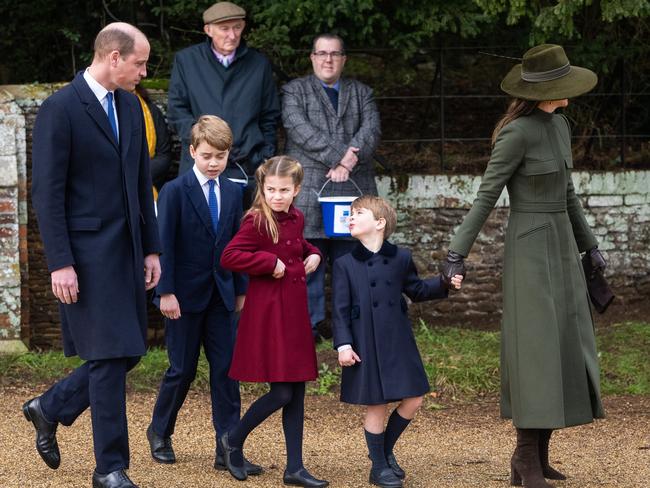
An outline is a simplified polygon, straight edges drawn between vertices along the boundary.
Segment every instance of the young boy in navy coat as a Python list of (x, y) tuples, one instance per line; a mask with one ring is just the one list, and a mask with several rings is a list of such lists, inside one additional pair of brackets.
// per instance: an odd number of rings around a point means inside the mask
[[(164, 186), (158, 199), (158, 218), (163, 251), (161, 258), (161, 278), (156, 291), (160, 301), (160, 309), (165, 318), (165, 336), (170, 365), (163, 378), (147, 434), (153, 459), (162, 463), (175, 463), (175, 457), (171, 442), (178, 412), (195, 377), (202, 343), (209, 364), (213, 422), (217, 437), (230, 429), (238, 422), (240, 414), (239, 383), (228, 377), (236, 331), (235, 313), (242, 309), (247, 285), (247, 277), (229, 271), (219, 266), (222, 251), (238, 230), (242, 215), (242, 191), (239, 185), (222, 176), (233, 140), (229, 126), (221, 118), (206, 115), (199, 118), (191, 131), (190, 153), (195, 163), (192, 169)], [(221, 452), (216, 451), (215, 468), (225, 469)], [(259, 474), (261, 468), (249, 465), (250, 474)]]
[[(367, 406), (364, 430), (371, 460), (370, 483), (384, 487), (401, 487), (405, 473), (398, 465), (393, 452), (394, 444), (415, 415), (429, 386), (407, 314), (407, 305), (402, 292), (415, 302), (447, 297), (449, 286), (459, 288), (463, 277), (456, 274), (447, 285), (442, 277), (420, 280), (410, 252), (399, 248), (386, 240), (396, 227), (396, 212), (383, 198), (365, 195), (352, 202), (349, 228), (352, 236), (359, 240), (352, 252), (338, 259), (333, 267), (333, 324), (334, 346), (339, 351), (339, 363), (343, 366), (340, 401)], [(388, 402), (400, 402), (390, 416), (385, 429), (384, 425)]]

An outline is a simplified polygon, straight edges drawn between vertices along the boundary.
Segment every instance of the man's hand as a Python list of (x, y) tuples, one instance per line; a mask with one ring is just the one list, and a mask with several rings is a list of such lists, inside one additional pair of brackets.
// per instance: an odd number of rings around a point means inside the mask
[(165, 294), (161, 296), (160, 304), (160, 308), (161, 312), (166, 318), (174, 320), (181, 317), (181, 313), (179, 304), (177, 299), (174, 294)]
[(342, 351), (338, 353), (338, 360), (340, 365), (345, 367), (346, 366), (351, 366), (358, 362), (362, 362), (358, 355), (354, 351), (354, 350), (350, 348)]
[(279, 279), (283, 277), (285, 272), (286, 267), (284, 263), (278, 258), (276, 262), (276, 265), (272, 275), (274, 278)]
[(351, 171), (355, 167), (358, 162), (358, 158), (357, 153), (359, 152), (359, 148), (350, 146), (344, 156), (339, 163), (341, 165), (347, 168)]
[(326, 175), (326, 178), (330, 178), (334, 182), (346, 182), (349, 178), (350, 171), (344, 167), (339, 164), (334, 169), (330, 169)]
[(76, 273), (72, 265), (56, 270), (51, 273), (52, 292), (61, 303), (69, 304), (76, 303), (78, 299), (79, 287)]
[(309, 274), (315, 271), (319, 265), (321, 261), (320, 255), (316, 254), (310, 254), (303, 262), (306, 274)]
[(155, 287), (158, 283), (160, 278), (161, 272), (161, 268), (158, 254), (148, 254), (144, 259), (145, 288), (148, 291)]
[(243, 309), (245, 301), (245, 295), (237, 295), (236, 298), (235, 308), (235, 312), (239, 312)]

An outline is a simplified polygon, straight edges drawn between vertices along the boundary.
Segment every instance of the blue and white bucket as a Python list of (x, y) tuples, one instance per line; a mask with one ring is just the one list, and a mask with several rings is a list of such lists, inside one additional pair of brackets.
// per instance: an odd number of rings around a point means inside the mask
[(329, 237), (350, 237), (349, 223), (349, 219), (351, 212), (351, 204), (357, 197), (364, 195), (357, 184), (350, 177), (349, 181), (353, 183), (360, 195), (352, 196), (336, 196), (322, 197), (321, 194), (327, 184), (331, 182), (329, 178), (317, 193), (318, 201), (320, 203), (325, 234)]
[(241, 186), (243, 191), (244, 188), (245, 190), (248, 185), (249, 178), (246, 172), (239, 163), (234, 163), (239, 169), (241, 172), (243, 176), (243, 178), (237, 178), (229, 177), (228, 179), (233, 182)]

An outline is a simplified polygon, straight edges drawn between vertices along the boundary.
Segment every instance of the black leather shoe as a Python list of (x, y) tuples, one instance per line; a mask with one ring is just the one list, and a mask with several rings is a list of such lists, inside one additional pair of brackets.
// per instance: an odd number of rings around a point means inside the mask
[(325, 487), (329, 486), (329, 482), (325, 480), (321, 480), (317, 479), (310, 474), (304, 467), (298, 471), (294, 473), (289, 473), (285, 470), (283, 478), (284, 485), (288, 485), (306, 487)]
[(239, 481), (243, 481), (247, 479), (247, 474), (243, 466), (240, 467), (232, 465), (231, 458), (232, 453), (237, 451), (241, 451), (240, 449), (230, 446), (228, 436), (228, 431), (219, 438), (219, 442), (222, 450), (224, 453), (224, 462), (228, 470), (233, 477)]
[[(249, 461), (244, 457), (244, 468), (248, 476), (255, 476), (260, 475), (264, 472), (262, 466), (254, 464)], [(228, 470), (225, 464), (224, 457), (222, 454), (217, 453), (215, 457), (214, 468), (221, 471)]]
[(405, 477), (405, 472), (399, 465), (393, 453), (392, 453), (387, 456), (387, 461), (388, 465), (392, 470), (398, 479), (403, 480)]
[(28, 401), (23, 405), (22, 410), (25, 417), (28, 421), (32, 422), (36, 430), (36, 448), (43, 461), (52, 469), (57, 469), (60, 465), (60, 452), (56, 438), (57, 422), (50, 422), (46, 420), (41, 408), (39, 396)]
[(172, 464), (176, 462), (175, 454), (172, 446), (171, 437), (162, 437), (153, 431), (152, 425), (149, 425), (146, 432), (146, 436), (148, 440), (152, 457), (157, 462), (165, 464)]
[(124, 470), (118, 470), (105, 475), (100, 474), (95, 471), (92, 478), (92, 484), (93, 488), (138, 488), (138, 486), (133, 483), (126, 474)]
[(371, 469), (369, 477), (369, 483), (383, 488), (402, 488), (402, 481), (398, 478), (390, 467), (379, 470)]

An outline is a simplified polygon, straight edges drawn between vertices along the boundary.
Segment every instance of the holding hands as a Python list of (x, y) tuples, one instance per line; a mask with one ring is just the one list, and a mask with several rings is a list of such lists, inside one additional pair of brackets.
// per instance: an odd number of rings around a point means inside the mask
[(347, 349), (343, 350), (338, 353), (338, 360), (340, 365), (344, 367), (347, 366), (353, 366), (357, 362), (361, 362), (361, 360), (351, 347)]
[(462, 280), (466, 274), (466, 269), (464, 263), (464, 256), (451, 250), (448, 253), (446, 260), (442, 265), (442, 279), (445, 285), (450, 289), (452, 288), (459, 289)]

